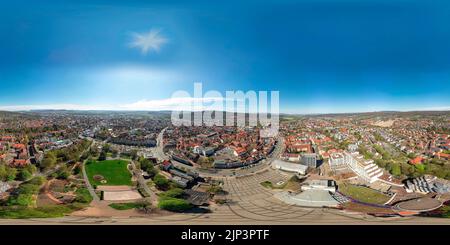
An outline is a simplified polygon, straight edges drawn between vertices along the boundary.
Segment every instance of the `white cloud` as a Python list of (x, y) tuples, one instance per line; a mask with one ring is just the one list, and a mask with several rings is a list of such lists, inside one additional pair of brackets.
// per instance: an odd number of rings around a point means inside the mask
[(129, 110), (153, 110), (151, 111), (158, 110), (188, 110), (193, 111), (192, 105), (195, 103), (203, 104), (205, 106), (200, 108), (200, 110), (209, 109), (213, 109), (215, 108), (207, 105), (216, 102), (222, 102), (226, 100), (221, 97), (207, 97), (203, 98), (185, 97), (177, 97), (173, 98), (158, 100), (143, 100), (133, 103), (120, 106), (122, 109)]
[(18, 105), (0, 106), (0, 111), (19, 111), (40, 110), (114, 110), (114, 106), (98, 105), (90, 105), (68, 104), (47, 104), (45, 105)]
[[(172, 98), (156, 100), (141, 100), (130, 104), (108, 105), (92, 105), (70, 104), (57, 104), (35, 105), (16, 105), (0, 106), (0, 111), (18, 111), (41, 110), (105, 110), (128, 111), (141, 111), (182, 110), (193, 110), (191, 106), (195, 103), (198, 103), (204, 106), (199, 108), (201, 110), (207, 109), (213, 111), (215, 107), (210, 105), (216, 102), (224, 102), (226, 98), (216, 97), (195, 98), (191, 97), (178, 97), (176, 98)], [(222, 109), (221, 107), (216, 109)]]
[(155, 29), (151, 29), (149, 32), (145, 33), (133, 33), (133, 39), (129, 44), (130, 47), (140, 49), (142, 54), (145, 55), (149, 52), (152, 51), (158, 52), (160, 50), (161, 46), (168, 42), (168, 39), (163, 36), (160, 34), (160, 30)]

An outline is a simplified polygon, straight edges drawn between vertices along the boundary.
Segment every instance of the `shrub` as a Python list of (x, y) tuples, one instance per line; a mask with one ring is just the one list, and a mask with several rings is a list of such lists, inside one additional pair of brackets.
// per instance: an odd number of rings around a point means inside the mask
[(153, 180), (155, 184), (158, 189), (166, 190), (169, 186), (169, 180), (167, 179), (163, 176), (159, 174), (157, 174), (154, 178)]
[(182, 196), (183, 196), (183, 190), (179, 188), (175, 188), (170, 190), (169, 190), (163, 193), (161, 193), (162, 198), (163, 197), (178, 198)]
[(159, 208), (164, 209), (169, 211), (178, 212), (182, 212), (188, 210), (192, 208), (192, 206), (190, 203), (183, 199), (174, 198), (166, 197), (162, 197), (164, 198), (160, 198), (158, 205)]
[(75, 193), (76, 195), (75, 202), (84, 203), (90, 203), (92, 201), (92, 197), (89, 192), (87, 188), (78, 188)]
[(45, 182), (45, 177), (41, 176), (37, 176), (39, 177), (35, 177), (29, 181), (27, 183), (40, 186), (41, 185)]
[(31, 194), (27, 194), (27, 193), (25, 194), (19, 194), (15, 196), (10, 196), (10, 198), (8, 200), (8, 205), (13, 206), (17, 205), (22, 206), (31, 206), (33, 203), (33, 195)]
[(107, 156), (105, 152), (103, 150), (100, 154), (99, 158), (98, 156), (98, 161), (102, 161), (106, 160)]
[(78, 175), (81, 171), (81, 167), (80, 166), (76, 166), (73, 170), (73, 174), (76, 175)]
[(24, 183), (26, 184), (21, 184), (18, 189), (18, 193), (21, 194), (34, 194), (38, 192), (39, 188), (39, 186), (38, 185), (34, 185), (29, 183)]
[(68, 213), (79, 209), (80, 208), (70, 205), (66, 206), (60, 205), (52, 205), (50, 206), (34, 208), (16, 206), (14, 207), (0, 207), (0, 218), (14, 218), (18, 219), (29, 218), (50, 218), (61, 217)]
[(425, 168), (426, 169), (424, 164), (419, 164), (415, 165), (415, 168), (421, 173), (425, 172)]
[(55, 178), (62, 179), (67, 179), (70, 175), (69, 171), (65, 170), (61, 170), (57, 172), (57, 177)]
[(265, 181), (260, 183), (263, 187), (268, 188), (273, 188), (273, 186), (272, 182), (268, 181)]
[(143, 208), (149, 206), (149, 204), (144, 202), (139, 202), (137, 203), (113, 203), (109, 205), (111, 207), (117, 210), (126, 210), (138, 208)]
[(19, 179), (17, 180), (25, 181), (32, 177), (32, 175), (28, 170), (24, 169), (22, 169), (19, 173), (17, 177)]

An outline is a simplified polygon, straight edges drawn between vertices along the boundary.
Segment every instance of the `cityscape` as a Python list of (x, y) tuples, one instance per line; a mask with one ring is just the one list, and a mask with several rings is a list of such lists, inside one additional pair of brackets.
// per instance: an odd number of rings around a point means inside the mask
[(24, 218), (18, 222), (43, 222), (47, 219), (59, 222), (109, 222), (116, 221), (127, 223), (204, 224), (241, 223), (245, 224), (358, 223), (384, 222), (401, 223), (429, 222), (434, 223), (447, 223), (449, 215), (450, 185), (450, 115), (449, 111), (419, 112), (380, 112), (355, 114), (293, 115), (281, 115), (278, 137), (261, 138), (259, 132), (264, 126), (251, 127), (247, 126), (172, 126), (169, 112), (50, 111), (2, 112), (0, 145), (1, 215), (3, 219)]
[[(173, 237), (188, 240), (200, 234), (193, 225), (211, 226), (254, 225), (450, 225), (450, 34), (448, 30), (450, 3), (446, 1), (392, 0), (334, 0), (227, 1), (211, 3), (207, 1), (122, 1), (118, 0), (66, 1), (45, 0), (37, 1), (18, 0), (0, 4), (0, 225), (82, 224), (109, 225), (177, 225), (186, 229)], [(273, 229), (254, 231), (250, 234), (271, 238)], [(234, 240), (243, 237), (238, 228), (232, 228)], [(210, 234), (202, 240), (214, 241)], [(59, 235), (52, 231), (50, 237)], [(86, 235), (72, 232), (79, 237)]]

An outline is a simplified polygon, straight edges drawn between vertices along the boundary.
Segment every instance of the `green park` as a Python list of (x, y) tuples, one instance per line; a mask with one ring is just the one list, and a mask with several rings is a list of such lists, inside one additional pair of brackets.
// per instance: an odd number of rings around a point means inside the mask
[(132, 185), (131, 176), (132, 176), (127, 166), (128, 166), (129, 162), (124, 160), (113, 160), (95, 161), (87, 161), (85, 167), (87, 176), (89, 180), (92, 185), (128, 185), (128, 186)]

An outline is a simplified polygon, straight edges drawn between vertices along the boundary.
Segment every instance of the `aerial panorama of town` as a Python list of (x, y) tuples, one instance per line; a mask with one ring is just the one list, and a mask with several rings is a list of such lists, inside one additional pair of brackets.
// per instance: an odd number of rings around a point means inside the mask
[(130, 112), (50, 110), (0, 113), (0, 223), (14, 222), (19, 223), (109, 223), (114, 222), (140, 224), (312, 224), (395, 223), (403, 224), (418, 223), (450, 223), (450, 111), (384, 112), (347, 114), (299, 115), (280, 114), (280, 133), (275, 137), (264, 138), (259, 135), (264, 126), (172, 126), (169, 112)]
[[(150, 242), (215, 242), (254, 241), (263, 242), (288, 241), (289, 237), (316, 245), (319, 239), (330, 244), (341, 238), (348, 245), (353, 238), (363, 245), (369, 240), (378, 244), (407, 243), (405, 239), (421, 239), (427, 243), (446, 236), (450, 218), (450, 0), (266, 0), (262, 1), (154, 0), (39, 0), (0, 1), (0, 213), (1, 243), (10, 238), (13, 245), (22, 239), (28, 243), (47, 238), (53, 243), (71, 242), (83, 244), (108, 240)], [(89, 227), (81, 233), (66, 226)], [(376, 232), (374, 226), (389, 230)], [(420, 225), (429, 226), (430, 232), (425, 231)]]

